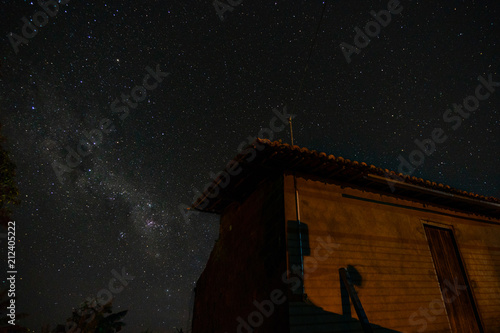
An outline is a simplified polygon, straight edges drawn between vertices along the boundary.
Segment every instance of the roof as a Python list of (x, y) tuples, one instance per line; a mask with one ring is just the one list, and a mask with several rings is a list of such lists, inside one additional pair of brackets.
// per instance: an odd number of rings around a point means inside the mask
[[(230, 162), (224, 170), (230, 179), (228, 180), (221, 173), (192, 205), (193, 209), (221, 214), (224, 208), (233, 202), (238, 201), (242, 202), (255, 188), (260, 181), (282, 174), (287, 171), (314, 176), (322, 179), (340, 182), (347, 186), (370, 189), (384, 194), (401, 196), (415, 200), (432, 203), (457, 210), (496, 218), (500, 218), (500, 199), (493, 197), (488, 197), (464, 191), (445, 185), (366, 164), (309, 149), (270, 140), (257, 138)], [(240, 173), (230, 172), (238, 169), (235, 163), (242, 169)]]

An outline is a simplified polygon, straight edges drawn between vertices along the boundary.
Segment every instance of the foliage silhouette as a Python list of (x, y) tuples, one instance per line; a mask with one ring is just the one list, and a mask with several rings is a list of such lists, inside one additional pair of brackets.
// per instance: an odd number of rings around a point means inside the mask
[(102, 306), (97, 299), (94, 299), (89, 301), (85, 301), (78, 309), (74, 309), (70, 318), (67, 319), (66, 325), (58, 325), (51, 333), (111, 333), (120, 332), (125, 323), (120, 320), (127, 314), (128, 310), (121, 311), (117, 313), (113, 313), (112, 308), (112, 300)]

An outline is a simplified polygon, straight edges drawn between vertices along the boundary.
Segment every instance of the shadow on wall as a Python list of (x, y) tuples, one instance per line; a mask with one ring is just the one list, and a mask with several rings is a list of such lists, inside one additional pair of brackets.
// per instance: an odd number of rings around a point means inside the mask
[[(315, 305), (302, 294), (303, 285), (294, 292), (295, 296), (294, 300), (289, 302), (290, 329), (290, 333), (309, 332), (307, 333), (334, 332), (357, 332), (364, 333), (361, 322), (357, 319), (353, 318), (351, 312), (351, 301), (349, 294), (343, 282), (340, 283), (341, 288), (342, 314), (338, 314), (326, 311), (322, 308)], [(294, 221), (288, 221), (288, 236), (289, 262), (290, 267), (303, 267), (303, 256), (310, 256), (311, 252), (309, 241), (309, 233), (307, 224)], [(355, 286), (362, 286), (363, 278), (354, 266), (349, 265), (347, 268), (350, 278), (351, 283)], [(370, 323), (370, 326), (373, 332), (382, 333), (400, 333), (400, 332)], [(299, 272), (295, 269), (295, 276), (301, 276), (303, 271)]]

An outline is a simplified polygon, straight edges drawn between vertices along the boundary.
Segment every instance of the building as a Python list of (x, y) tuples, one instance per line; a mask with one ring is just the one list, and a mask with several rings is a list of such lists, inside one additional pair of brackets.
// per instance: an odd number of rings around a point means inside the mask
[(299, 147), (258, 139), (236, 157), (193, 205), (192, 209), (220, 214), (220, 233), (207, 264), (196, 285), (193, 321), (193, 332), (411, 332), (500, 332), (500, 200), (462, 191), (443, 185)]

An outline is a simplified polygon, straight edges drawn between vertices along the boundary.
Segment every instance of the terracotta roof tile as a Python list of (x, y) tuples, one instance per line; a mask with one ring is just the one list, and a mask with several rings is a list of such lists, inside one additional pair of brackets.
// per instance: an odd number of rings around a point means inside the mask
[[(275, 170), (279, 172), (288, 171), (314, 175), (323, 178), (347, 181), (353, 185), (372, 188), (379, 191), (391, 193), (387, 184), (391, 183), (399, 189), (393, 194), (413, 197), (422, 196), (418, 189), (427, 189), (433, 193), (427, 195), (425, 200), (456, 208), (466, 206), (467, 211), (496, 217), (500, 217), (500, 199), (493, 197), (484, 196), (450, 187), (450, 186), (380, 168), (361, 162), (351, 160), (298, 146), (265, 139), (256, 139), (249, 147), (263, 146), (263, 150), (254, 149), (257, 153), (255, 158), (248, 162), (251, 153), (239, 154), (232, 160), (239, 163), (243, 170), (240, 175), (234, 176), (239, 181), (231, 181), (227, 188), (221, 189), (218, 196), (212, 199), (207, 198), (209, 193), (217, 186), (220, 179), (214, 181), (209, 189), (205, 190), (202, 196), (192, 206), (197, 210), (201, 203), (208, 199), (210, 203), (202, 210), (207, 211), (220, 212), (231, 201), (230, 197), (245, 189), (241, 185), (251, 177), (253, 183), (260, 178), (265, 177), (270, 170)], [(225, 192), (231, 194), (225, 196)]]

